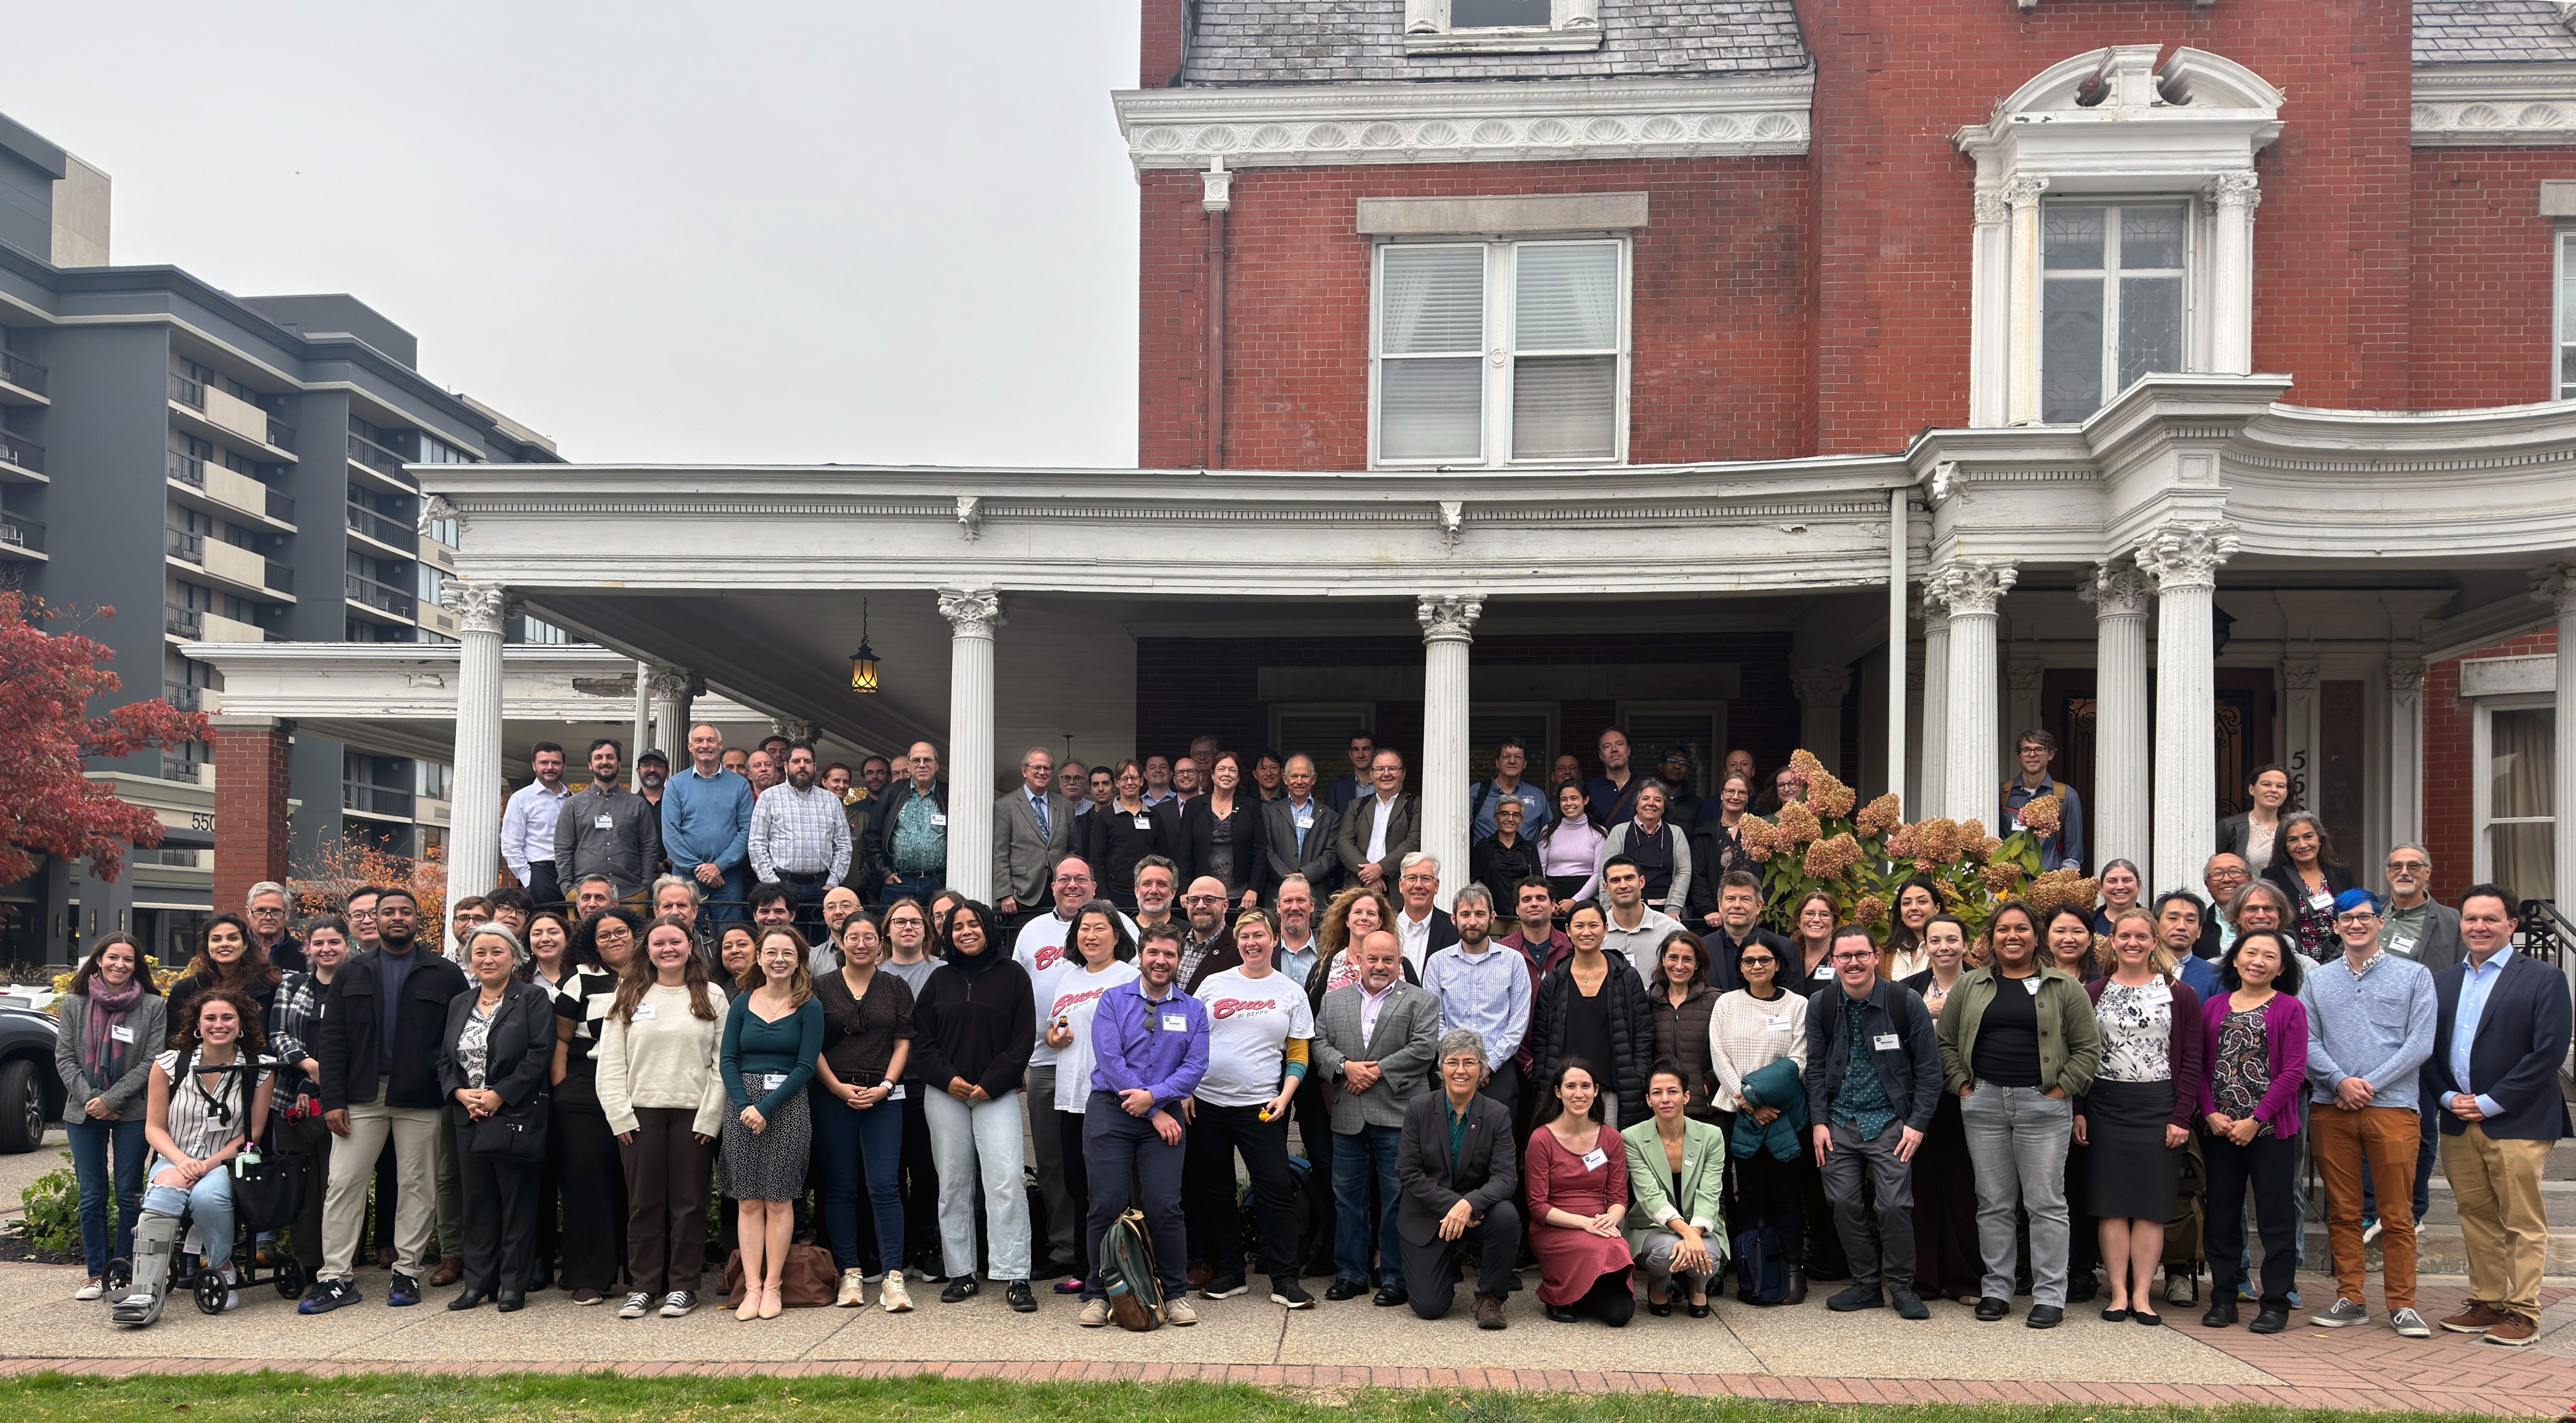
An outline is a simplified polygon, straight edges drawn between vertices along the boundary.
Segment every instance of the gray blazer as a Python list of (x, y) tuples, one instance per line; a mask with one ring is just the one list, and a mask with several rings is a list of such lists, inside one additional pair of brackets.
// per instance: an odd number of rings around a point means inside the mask
[[(1356, 883), (1360, 868), (1366, 861), (1379, 802), (1374, 790), (1353, 799), (1343, 813), (1336, 844), (1342, 865)], [(1391, 888), (1398, 874), (1403, 855), (1421, 849), (1417, 797), (1411, 792), (1399, 792), (1389, 809), (1389, 822), (1385, 842), (1386, 854), (1381, 862), (1385, 884)]]
[(2461, 962), (2464, 957), (2464, 946), (2460, 930), (2460, 919), (2456, 910), (2428, 897), (2420, 939), (2404, 957), (2410, 957), (2435, 974)]
[(1049, 822), (1047, 835), (1039, 835), (1035, 812), (1024, 787), (1015, 789), (996, 800), (993, 828), (992, 882), (996, 898), (1014, 898), (1022, 909), (1052, 906), (1051, 878), (1054, 867), (1074, 852), (1075, 810), (1071, 800), (1052, 790), (1047, 791)]
[(1361, 1094), (1334, 1088), (1331, 1095), (1331, 1130), (1337, 1134), (1356, 1135), (1366, 1126), (1402, 1128), (1406, 1105), (1428, 1088), (1439, 1035), (1439, 999), (1415, 984), (1399, 978), (1379, 1012), (1373, 1036), (1361, 1041), (1362, 989), (1354, 982), (1323, 995), (1310, 1052), (1319, 1081), (1334, 1082), (1346, 1061), (1377, 1062), (1383, 1079)]
[(167, 1047), (167, 1000), (156, 994), (143, 995), (126, 1016), (126, 1023), (133, 1031), (133, 1042), (128, 1045), (125, 1071), (114, 1084), (90, 1083), (81, 1066), (88, 1011), (87, 995), (68, 995), (58, 1002), (57, 1075), (66, 1092), (62, 1118), (66, 1124), (86, 1121), (85, 1104), (92, 1096), (100, 1097), (124, 1119), (134, 1118), (155, 1057)]
[(1301, 855), (1290, 802), (1285, 796), (1262, 806), (1264, 862), (1259, 880), (1265, 894), (1275, 894), (1278, 885), (1290, 874), (1305, 874), (1321, 902), (1338, 876), (1337, 832), (1341, 818), (1319, 793), (1309, 800), (1313, 815)]

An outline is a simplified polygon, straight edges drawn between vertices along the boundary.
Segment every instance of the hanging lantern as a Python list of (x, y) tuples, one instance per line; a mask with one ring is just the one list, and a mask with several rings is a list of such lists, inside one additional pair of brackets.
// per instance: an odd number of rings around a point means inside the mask
[(875, 694), (879, 689), (879, 663), (867, 637), (868, 617), (867, 600), (863, 599), (863, 625), (861, 641), (858, 648), (851, 656), (851, 670), (850, 687), (853, 692), (861, 694)]

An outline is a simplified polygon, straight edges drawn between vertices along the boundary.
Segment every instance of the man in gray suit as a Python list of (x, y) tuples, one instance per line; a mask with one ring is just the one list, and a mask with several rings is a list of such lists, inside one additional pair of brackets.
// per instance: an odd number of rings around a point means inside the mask
[(1001, 797), (996, 803), (993, 825), (993, 884), (999, 895), (995, 910), (1015, 922), (1026, 913), (1048, 908), (1049, 887), (1055, 866), (1073, 852), (1075, 823), (1074, 804), (1054, 788), (1054, 757), (1045, 747), (1032, 747), (1019, 763), (1024, 786)]
[(1293, 875), (1303, 875), (1319, 895), (1328, 894), (1339, 873), (1337, 834), (1340, 817), (1316, 792), (1316, 772), (1311, 759), (1301, 754), (1290, 757), (1283, 773), (1284, 795), (1261, 806), (1265, 860), (1260, 877), (1264, 893), (1275, 901), (1279, 885)]
[[(1371, 1244), (1378, 1252), (1376, 1305), (1392, 1307), (1407, 1302), (1396, 1223), (1396, 1154), (1407, 1105), (1425, 1090), (1437, 1047), (1439, 1004), (1434, 996), (1404, 979), (1401, 945), (1391, 932), (1369, 933), (1353, 951), (1360, 978), (1324, 995), (1316, 1020), (1316, 1036), (1309, 1049), (1318, 1079), (1334, 1084), (1331, 1125), (1336, 1228), (1335, 1279), (1325, 1298), (1345, 1301), (1369, 1289)], [(1380, 1211), (1374, 1232), (1369, 1206), (1373, 1182)]]
[(1421, 848), (1416, 796), (1404, 791), (1405, 770), (1402, 755), (1390, 749), (1377, 750), (1371, 764), (1372, 794), (1354, 798), (1342, 814), (1337, 843), (1338, 856), (1351, 882), (1393, 891), (1403, 856)]

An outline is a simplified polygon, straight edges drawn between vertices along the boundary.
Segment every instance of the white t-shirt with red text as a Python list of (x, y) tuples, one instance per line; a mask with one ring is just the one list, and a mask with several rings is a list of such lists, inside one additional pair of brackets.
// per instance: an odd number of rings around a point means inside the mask
[(1313, 1037), (1313, 1015), (1301, 985), (1275, 971), (1253, 980), (1238, 968), (1204, 978), (1194, 996), (1206, 1007), (1210, 1020), (1209, 1066), (1195, 1096), (1213, 1105), (1241, 1107), (1265, 1104), (1277, 1095), (1282, 1084), (1286, 1041)]
[[(1014, 958), (1032, 979), (1033, 1000), (1040, 1010), (1030, 1066), (1043, 1067), (1059, 1063), (1060, 1053), (1045, 1042), (1045, 1027), (1049, 1019), (1044, 1010), (1054, 995), (1058, 981), (1069, 973), (1080, 972), (1080, 955), (1066, 945), (1070, 924), (1051, 912), (1035, 917), (1021, 928), (1014, 943)], [(1132, 942), (1135, 929), (1121, 916)]]
[(1074, 1041), (1056, 1052), (1056, 1074), (1053, 1107), (1058, 1112), (1082, 1115), (1093, 1088), (1092, 1029), (1101, 994), (1110, 988), (1140, 978), (1140, 972), (1132, 963), (1114, 961), (1096, 973), (1076, 968), (1059, 976), (1053, 999), (1040, 1003), (1041, 1031), (1061, 1017), (1065, 1021)]

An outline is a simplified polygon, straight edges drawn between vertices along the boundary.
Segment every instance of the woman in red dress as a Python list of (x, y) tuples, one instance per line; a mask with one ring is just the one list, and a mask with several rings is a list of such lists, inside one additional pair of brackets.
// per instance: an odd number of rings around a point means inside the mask
[(1634, 1315), (1635, 1302), (1630, 1281), (1632, 1258), (1621, 1229), (1629, 1201), (1624, 1145), (1602, 1122), (1599, 1085), (1592, 1066), (1579, 1056), (1560, 1062), (1547, 1094), (1548, 1112), (1529, 1140), (1525, 1167), (1533, 1248), (1543, 1272), (1538, 1296), (1549, 1319), (1569, 1324), (1587, 1312), (1613, 1328), (1625, 1326)]

